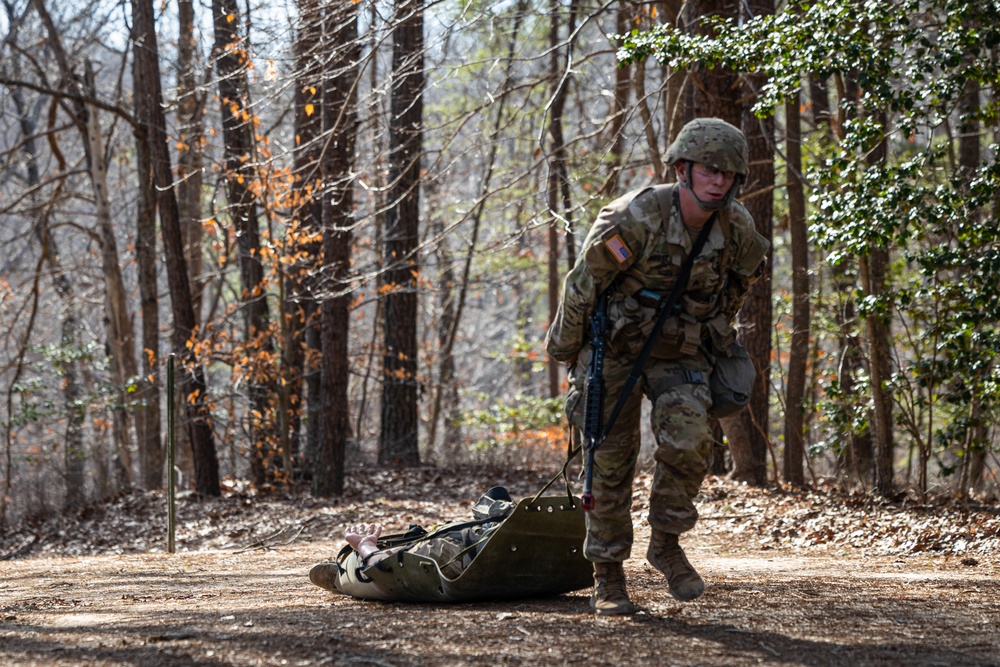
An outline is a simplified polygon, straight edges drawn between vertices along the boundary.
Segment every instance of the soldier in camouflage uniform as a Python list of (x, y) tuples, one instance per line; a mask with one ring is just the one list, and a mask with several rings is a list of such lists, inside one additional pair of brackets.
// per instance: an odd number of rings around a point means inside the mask
[[(757, 232), (750, 214), (734, 198), (747, 172), (747, 144), (741, 131), (720, 119), (699, 119), (684, 125), (665, 160), (675, 168), (678, 183), (634, 191), (606, 205), (591, 228), (578, 261), (565, 280), (560, 306), (545, 343), (550, 355), (568, 364), (570, 385), (565, 410), (574, 425), (583, 428), (585, 386), (590, 353), (588, 322), (601, 291), (608, 290), (609, 331), (604, 362), (605, 422), (655, 322), (657, 300), (669, 294), (700, 229), (715, 215), (716, 219), (703, 248), (694, 261), (678, 315), (668, 319), (642, 377), (642, 391), (652, 402), (651, 423), (657, 446), (649, 515), (652, 537), (646, 559), (666, 576), (671, 594), (679, 600), (691, 600), (703, 594), (704, 582), (683, 554), (677, 536), (695, 526), (698, 514), (693, 501), (707, 472), (713, 442), (708, 421), (712, 400), (708, 382), (716, 350), (727, 350), (735, 337), (733, 322), (749, 288), (762, 271), (769, 242)], [(627, 591), (622, 563), (630, 556), (633, 539), (631, 517), (632, 485), (640, 444), (640, 392), (633, 392), (610, 432), (595, 453), (593, 481), (594, 509), (588, 514), (585, 554), (595, 565), (595, 590), (590, 603), (597, 615), (633, 613)]]

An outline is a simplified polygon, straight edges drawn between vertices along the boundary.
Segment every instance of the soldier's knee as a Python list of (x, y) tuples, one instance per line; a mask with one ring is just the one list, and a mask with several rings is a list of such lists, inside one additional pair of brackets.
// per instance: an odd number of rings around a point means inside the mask
[(679, 443), (686, 442), (695, 442), (701, 439), (710, 437), (710, 429), (708, 423), (708, 411), (711, 405), (711, 396), (706, 386), (699, 385), (689, 385), (671, 392), (667, 392), (658, 397), (653, 406), (651, 418), (655, 434), (658, 439), (669, 439)]
[(599, 477), (605, 486), (627, 486), (630, 491), (638, 454), (639, 446), (630, 438), (608, 438), (595, 453), (595, 475)]

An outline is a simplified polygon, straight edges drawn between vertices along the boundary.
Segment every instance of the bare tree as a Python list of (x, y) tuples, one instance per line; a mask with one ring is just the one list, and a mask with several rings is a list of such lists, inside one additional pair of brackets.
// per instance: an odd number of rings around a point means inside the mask
[[(568, 64), (572, 59), (572, 39), (567, 40), (566, 55), (559, 49), (562, 6), (558, 0), (550, 0), (549, 60), (552, 95), (549, 104), (549, 121), (548, 132), (550, 139), (547, 185), (547, 201), (549, 217), (548, 230), (548, 266), (549, 322), (555, 321), (560, 291), (559, 275), (560, 276), (559, 262), (560, 254), (558, 229), (562, 227), (571, 228), (569, 219), (564, 217), (570, 215), (568, 206), (564, 206), (562, 215), (558, 212), (563, 182), (568, 179), (567, 166), (567, 153), (563, 131), (563, 118), (571, 71)], [(553, 398), (559, 394), (559, 364), (550, 359), (548, 364), (549, 394)], [(575, 22), (575, 6), (571, 4), (568, 19), (567, 35), (572, 35)], [(572, 237), (567, 237), (567, 249), (574, 243)]]
[(353, 212), (353, 167), (357, 125), (356, 98), (360, 44), (358, 37), (358, 4), (342, 2), (336, 11), (328, 9), (324, 14), (324, 42), (332, 55), (328, 60), (322, 87), (323, 135), (329, 139), (320, 158), (320, 168), (325, 189), (323, 201), (323, 254), (326, 292), (321, 315), (322, 349), (321, 376), (323, 403), (323, 423), (314, 466), (312, 493), (316, 496), (340, 495), (344, 491), (346, 446), (350, 431), (348, 388), (350, 365), (348, 350), (351, 257)]
[[(164, 451), (160, 431), (160, 398), (158, 374), (159, 364), (159, 304), (157, 280), (156, 239), (156, 196), (152, 163), (149, 149), (148, 126), (138, 121), (135, 129), (138, 196), (136, 219), (136, 258), (142, 322), (142, 372), (137, 380), (137, 414), (144, 411), (143, 427), (138, 434), (141, 484), (145, 489), (157, 489), (163, 486)], [(135, 115), (138, 120), (145, 117), (142, 96), (136, 95), (135, 99)], [(133, 48), (144, 48), (143, 38), (132, 34)], [(141, 73), (134, 70), (141, 59), (133, 58), (133, 80), (140, 80)]]
[(198, 76), (199, 49), (196, 40), (196, 19), (192, 0), (178, 0), (177, 91), (177, 153), (177, 197), (191, 290), (196, 322), (200, 322), (205, 284), (203, 256), (202, 195), (205, 143), (204, 119), (206, 108), (205, 89), (199, 85)]
[(135, 50), (137, 77), (135, 83), (137, 98), (142, 98), (140, 122), (145, 123), (159, 212), (173, 316), (173, 343), (180, 362), (179, 385), (184, 401), (195, 471), (195, 489), (203, 496), (220, 496), (218, 461), (207, 398), (207, 387), (202, 366), (193, 352), (196, 325), (169, 152), (167, 145), (166, 122), (163, 110), (158, 52), (151, 0), (132, 0), (136, 39), (141, 39), (145, 48)]
[(248, 413), (251, 453), (251, 471), (258, 486), (273, 482), (276, 432), (269, 401), (268, 362), (260, 361), (263, 353), (270, 359), (273, 351), (273, 343), (269, 331), (269, 310), (264, 289), (257, 199), (251, 188), (256, 179), (257, 160), (254, 138), (254, 118), (251, 110), (247, 71), (249, 48), (246, 37), (239, 34), (240, 15), (236, 0), (213, 0), (214, 53), (224, 140), (225, 174), (229, 206), (228, 211), (237, 231), (237, 243), (245, 327), (244, 334), (251, 361), (248, 371), (250, 409)]
[(385, 214), (384, 248), (385, 267), (381, 279), (384, 286), (385, 325), (381, 427), (378, 458), (380, 463), (410, 466), (419, 465), (417, 404), (420, 384), (417, 374), (417, 280), (419, 273), (418, 240), (423, 123), (424, 65), (424, 0), (397, 0), (393, 34), (389, 161), (389, 206)]
[[(321, 356), (319, 313), (316, 298), (316, 271), (322, 260), (322, 242), (317, 240), (321, 232), (323, 207), (320, 165), (323, 117), (321, 100), (324, 73), (323, 4), (317, 0), (298, 0), (298, 20), (294, 46), (296, 60), (294, 173), (297, 204), (292, 213), (295, 227), (294, 247), (301, 253), (302, 259), (291, 267), (285, 279), (284, 367), (288, 369), (287, 398), (283, 406), (290, 418), (286, 431), (290, 440), (287, 448), (303, 467), (303, 475), (311, 475), (316, 453), (317, 424), (322, 420), (320, 375), (317, 371), (315, 359)], [(310, 409), (308, 422), (315, 437), (307, 439), (305, 448), (300, 446), (302, 416), (305, 409)]]
[(112, 412), (117, 453), (120, 461), (119, 471), (126, 487), (132, 485), (133, 475), (129, 436), (130, 420), (125, 408), (127, 384), (137, 375), (134, 347), (134, 335), (118, 256), (117, 245), (112, 224), (110, 204), (108, 193), (106, 160), (99, 118), (96, 107), (86, 101), (96, 99), (91, 64), (87, 60), (82, 75), (76, 71), (63, 44), (61, 34), (56, 27), (43, 0), (33, 0), (33, 4), (46, 29), (48, 41), (70, 93), (75, 123), (82, 138), (94, 200), (106, 292), (104, 321), (109, 351), (109, 357), (117, 400)]
[[(62, 379), (63, 404), (66, 415), (66, 432), (63, 458), (65, 487), (63, 506), (67, 510), (79, 510), (85, 502), (85, 474), (86, 452), (83, 440), (83, 429), (86, 416), (86, 405), (80, 398), (82, 362), (79, 358), (80, 340), (79, 334), (80, 324), (78, 309), (72, 283), (63, 267), (61, 254), (49, 224), (49, 208), (36, 200), (35, 193), (41, 182), (36, 141), (36, 123), (29, 110), (21, 88), (13, 88), (12, 96), (18, 115), (23, 138), (22, 149), (26, 158), (26, 181), (29, 187), (32, 209), (38, 212), (33, 224), (35, 235), (41, 247), (40, 259), (33, 288), (36, 304), (32, 311), (32, 325), (37, 311), (38, 280), (42, 263), (46, 264), (53, 281), (54, 288), (62, 304), (62, 315), (60, 344), (64, 357), (58, 369)], [(7, 488), (11, 483), (9, 478), (12, 467), (8, 432)], [(19, 357), (18, 376), (21, 372), (26, 339)], [(13, 18), (12, 7), (7, 4), (8, 17)], [(11, 409), (11, 403), (8, 395), (8, 413)]]
[[(623, 131), (626, 119), (631, 85), (631, 66), (619, 66), (615, 73), (615, 83), (613, 99), (609, 117), (610, 148), (607, 167), (609, 174), (601, 190), (605, 197), (613, 197), (617, 189), (618, 177), (621, 171), (625, 148), (626, 135)], [(632, 11), (631, 4), (628, 0), (621, 0), (615, 14), (616, 34), (627, 34)]]

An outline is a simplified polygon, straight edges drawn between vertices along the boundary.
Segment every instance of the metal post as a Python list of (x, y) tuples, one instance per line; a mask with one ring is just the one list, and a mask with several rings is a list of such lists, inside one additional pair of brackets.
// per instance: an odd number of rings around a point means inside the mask
[(174, 372), (175, 354), (169, 354), (167, 362), (167, 386), (168, 440), (167, 463), (168, 489), (167, 546), (168, 553), (175, 553), (175, 519), (176, 515), (175, 500), (175, 413), (174, 386)]

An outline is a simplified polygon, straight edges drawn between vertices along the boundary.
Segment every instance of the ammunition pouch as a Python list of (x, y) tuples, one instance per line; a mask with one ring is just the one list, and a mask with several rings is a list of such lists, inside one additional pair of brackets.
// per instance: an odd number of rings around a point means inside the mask
[(729, 346), (720, 348), (713, 344), (713, 353), (716, 359), (709, 383), (712, 399), (712, 406), (708, 414), (717, 419), (733, 415), (739, 412), (748, 405), (756, 376), (756, 369), (745, 347), (734, 340)]
[[(609, 317), (611, 324), (608, 340), (609, 350), (618, 356), (634, 356), (640, 353), (655, 324), (659, 297), (644, 290), (632, 296), (616, 295), (609, 304)], [(686, 312), (666, 320), (661, 336), (655, 343), (650, 357), (654, 359), (671, 361), (697, 354), (701, 342), (705, 326)]]
[(694, 320), (702, 322), (707, 320), (717, 309), (718, 295), (714, 295), (709, 301), (704, 302), (694, 298), (685, 293), (680, 299), (683, 313)]
[(724, 313), (719, 313), (705, 324), (708, 332), (713, 350), (720, 351), (724, 354), (736, 341), (736, 332), (730, 324), (727, 317)]

